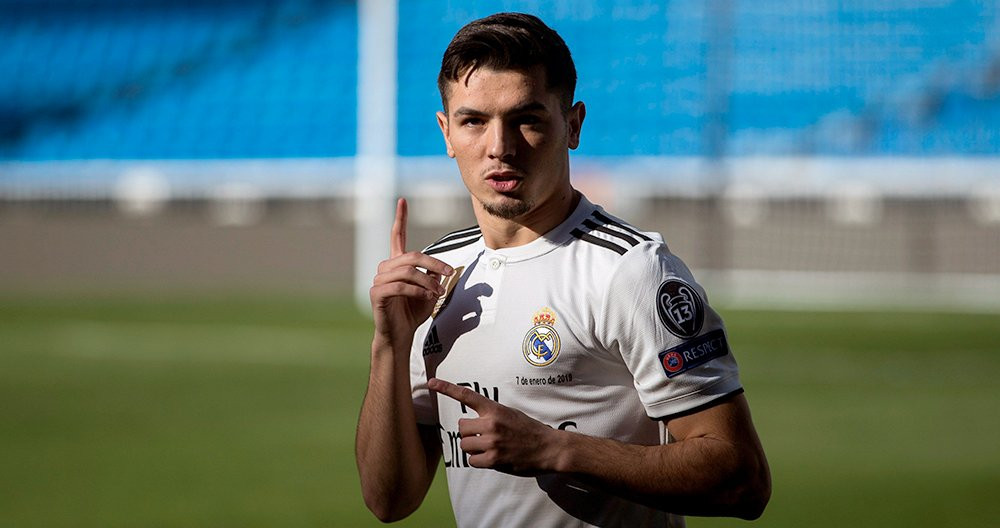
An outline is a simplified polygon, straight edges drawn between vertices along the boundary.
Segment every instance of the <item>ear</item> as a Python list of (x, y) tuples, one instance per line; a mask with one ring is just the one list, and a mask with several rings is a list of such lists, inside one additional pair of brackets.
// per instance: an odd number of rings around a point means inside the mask
[(445, 113), (439, 111), (436, 114), (437, 121), (446, 145), (447, 155), (451, 158), (455, 158), (455, 153), (450, 142), (450, 136), (449, 121)]
[(570, 149), (575, 149), (579, 146), (582, 127), (586, 114), (586, 109), (583, 101), (579, 101), (567, 112), (568, 136), (568, 145)]

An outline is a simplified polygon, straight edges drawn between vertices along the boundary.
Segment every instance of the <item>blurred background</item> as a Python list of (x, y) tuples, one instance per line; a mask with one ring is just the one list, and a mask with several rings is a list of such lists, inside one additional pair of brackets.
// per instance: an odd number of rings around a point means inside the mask
[[(559, 31), (573, 52), (579, 75), (577, 95), (588, 107), (581, 147), (572, 155), (574, 183), (593, 201), (646, 230), (659, 231), (694, 271), (724, 313), (775, 476), (775, 498), (761, 526), (993, 526), (1000, 513), (989, 492), (1000, 487), (1000, 453), (996, 451), (1000, 328), (1000, 10), (995, 2), (931, 0), (887, 1), (538, 1), (0, 0), (0, 357), (0, 526), (374, 526), (360, 501), (351, 450), (354, 422), (365, 382), (370, 324), (363, 314), (374, 263), (384, 256), (395, 195), (411, 199), (410, 244), (415, 248), (474, 222), (457, 170), (446, 156), (433, 114), (441, 105), (435, 82), (442, 52), (458, 28), (475, 18), (506, 10), (533, 12)], [(440, 477), (424, 507), (407, 525), (440, 526), (452, 523)], [(736, 526), (744, 523), (694, 519), (690, 526)]]

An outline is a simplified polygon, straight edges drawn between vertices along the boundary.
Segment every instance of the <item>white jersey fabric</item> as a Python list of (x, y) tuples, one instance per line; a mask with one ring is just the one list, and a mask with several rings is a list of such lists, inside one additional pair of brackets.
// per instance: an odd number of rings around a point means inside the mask
[(553, 427), (634, 444), (655, 445), (668, 441), (661, 419), (697, 409), (742, 390), (734, 358), (729, 351), (721, 319), (710, 307), (687, 267), (671, 253), (658, 234), (641, 232), (583, 199), (565, 222), (527, 245), (496, 250), (485, 247), (478, 227), (451, 233), (424, 251), (456, 268), (433, 316), (417, 329), (411, 356), (411, 383), (418, 422), (439, 427), (452, 506), (459, 527), (602, 527), (683, 526), (683, 519), (601, 491), (563, 474), (527, 478), (471, 467), (459, 446), (458, 419), (476, 417), (476, 412), (447, 397), (428, 392), (427, 379), (434, 376), (471, 389)]

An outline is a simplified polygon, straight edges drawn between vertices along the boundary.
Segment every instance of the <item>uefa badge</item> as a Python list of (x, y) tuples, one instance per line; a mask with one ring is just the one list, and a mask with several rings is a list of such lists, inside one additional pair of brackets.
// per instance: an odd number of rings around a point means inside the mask
[(661, 361), (663, 367), (667, 373), (667, 377), (671, 377), (684, 369), (684, 360), (682, 355), (675, 351), (669, 351), (662, 354)]
[(522, 345), (523, 356), (531, 365), (540, 367), (549, 365), (555, 361), (559, 354), (561, 345), (559, 336), (554, 327), (556, 323), (556, 317), (553, 311), (546, 307), (534, 314), (533, 320), (534, 326), (527, 332)]

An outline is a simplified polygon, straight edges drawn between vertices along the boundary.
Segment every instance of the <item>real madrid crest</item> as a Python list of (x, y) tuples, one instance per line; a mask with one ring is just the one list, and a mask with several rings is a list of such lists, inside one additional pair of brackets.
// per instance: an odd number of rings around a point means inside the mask
[(555, 313), (550, 308), (544, 308), (534, 314), (532, 321), (534, 325), (527, 333), (522, 344), (522, 349), (524, 357), (531, 365), (540, 367), (549, 365), (557, 359), (561, 347), (560, 338), (554, 327), (556, 323)]

